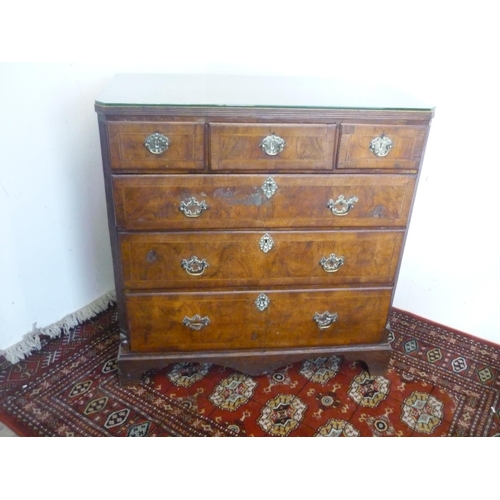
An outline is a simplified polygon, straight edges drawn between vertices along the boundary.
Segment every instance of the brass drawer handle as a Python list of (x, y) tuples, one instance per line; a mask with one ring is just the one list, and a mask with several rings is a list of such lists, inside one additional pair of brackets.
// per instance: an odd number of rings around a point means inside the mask
[(328, 329), (333, 323), (337, 321), (338, 317), (337, 313), (331, 313), (327, 311), (321, 314), (317, 312), (314, 316), (313, 319), (316, 323), (319, 329)]
[(393, 141), (384, 134), (375, 138), (370, 142), (369, 148), (371, 152), (375, 155), (379, 157), (383, 157), (387, 155), (393, 147)]
[(286, 144), (284, 140), (280, 137), (273, 133), (267, 136), (261, 141), (260, 146), (264, 153), (270, 156), (275, 156), (279, 154), (279, 153), (283, 151)]
[(194, 276), (198, 276), (203, 274), (205, 269), (210, 266), (205, 259), (200, 260), (197, 256), (192, 256), (189, 260), (183, 259), (181, 263), (181, 267), (185, 269), (187, 273)]
[(330, 199), (327, 206), (331, 211), (333, 215), (338, 216), (344, 216), (348, 214), (358, 200), (358, 198), (354, 196), (346, 200), (343, 195), (339, 195), (336, 201)]
[(170, 139), (162, 134), (156, 132), (148, 136), (145, 141), (144, 145), (150, 153), (158, 155), (164, 153), (168, 148), (170, 144)]
[(201, 316), (197, 314), (191, 318), (187, 317), (188, 316), (184, 317), (182, 324), (185, 326), (194, 330), (200, 330), (205, 327), (207, 327), (210, 323), (210, 319), (206, 316), (202, 318)]
[(200, 216), (203, 212), (203, 211), (209, 209), (205, 201), (198, 202), (194, 196), (185, 201), (181, 201), (179, 208), (184, 214), (186, 217), (195, 218)]
[(344, 264), (344, 257), (338, 257), (332, 252), (329, 257), (322, 257), (319, 263), (322, 267), (324, 271), (330, 273), (337, 272), (340, 267)]

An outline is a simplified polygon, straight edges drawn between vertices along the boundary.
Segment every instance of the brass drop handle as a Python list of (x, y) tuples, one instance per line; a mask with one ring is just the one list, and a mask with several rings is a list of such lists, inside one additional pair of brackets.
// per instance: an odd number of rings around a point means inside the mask
[(325, 313), (316, 313), (313, 318), (313, 319), (316, 323), (319, 329), (328, 329), (331, 325), (337, 321), (338, 317), (337, 313), (331, 313), (327, 311), (323, 312)]
[(208, 316), (202, 317), (201, 316), (197, 314), (191, 318), (187, 317), (188, 316), (184, 317), (182, 324), (187, 327), (191, 329), (199, 331), (200, 330), (205, 327), (207, 327), (210, 323)]
[(327, 206), (331, 211), (333, 215), (338, 216), (345, 216), (353, 209), (355, 204), (358, 200), (358, 198), (354, 196), (346, 200), (343, 195), (339, 195), (337, 200), (330, 199)]
[(331, 253), (328, 257), (322, 257), (319, 263), (322, 267), (324, 271), (330, 273), (337, 272), (340, 267), (344, 264), (344, 257), (336, 257), (335, 253)]
[(181, 266), (189, 275), (198, 276), (202, 275), (207, 267), (209, 267), (209, 265), (205, 259), (200, 260), (197, 256), (193, 256), (188, 260), (184, 258), (181, 262)]
[(393, 141), (388, 137), (383, 134), (375, 138), (370, 142), (369, 149), (375, 156), (382, 157), (386, 156), (389, 153), (393, 146)]
[(166, 136), (157, 132), (156, 132), (146, 137), (144, 145), (148, 150), (151, 154), (159, 155), (165, 152), (168, 148), (170, 144), (170, 139)]
[(285, 149), (286, 143), (282, 138), (273, 133), (265, 137), (260, 143), (260, 147), (264, 153), (270, 156), (276, 156)]
[(199, 203), (194, 196), (184, 201), (181, 201), (179, 208), (183, 213), (187, 217), (192, 218), (196, 218), (202, 215), (203, 211), (207, 210), (208, 208), (207, 204), (203, 200)]

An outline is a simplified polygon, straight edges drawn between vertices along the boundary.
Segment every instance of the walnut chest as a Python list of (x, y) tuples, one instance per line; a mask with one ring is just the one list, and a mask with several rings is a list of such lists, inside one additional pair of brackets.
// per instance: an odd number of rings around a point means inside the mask
[(175, 362), (201, 362), (221, 364), (252, 374), (262, 373), (299, 360), (336, 354), (365, 362), (373, 374), (385, 371), (390, 355), (387, 324), (433, 109), (392, 92), (372, 88), (358, 89), (325, 79), (184, 75), (117, 75), (95, 103), (98, 115), (121, 335), (118, 367), (123, 383), (139, 381), (142, 373)]

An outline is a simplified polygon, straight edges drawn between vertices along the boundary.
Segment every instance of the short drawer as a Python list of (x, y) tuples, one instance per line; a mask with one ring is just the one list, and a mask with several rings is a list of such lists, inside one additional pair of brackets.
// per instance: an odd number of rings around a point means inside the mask
[(179, 294), (131, 294), (126, 296), (126, 304), (131, 351), (142, 352), (211, 350), (258, 348), (321, 346), (374, 343), (382, 340), (387, 319), (392, 290), (388, 288), (367, 289), (314, 290)]
[(351, 226), (406, 226), (415, 184), (415, 175), (386, 175), (382, 176), (362, 175), (216, 175), (190, 176), (184, 175), (166, 176), (114, 176), (113, 183), (117, 226), (123, 230), (149, 230), (255, 228), (327, 228)]
[(112, 170), (121, 171), (154, 172), (176, 170), (200, 170), (205, 167), (204, 152), (204, 123), (190, 122), (108, 122), (109, 148), (110, 163)]
[(424, 126), (403, 125), (395, 126), (355, 124), (342, 124), (337, 167), (339, 169), (390, 169), (412, 171), (418, 170), (422, 158), (428, 127)]
[(329, 170), (333, 169), (335, 154), (336, 124), (259, 124), (240, 124), (210, 123), (210, 166), (212, 170), (256, 171), (260, 170), (273, 171), (302, 171)]
[(399, 259), (404, 232), (400, 231), (375, 231), (285, 232), (281, 231), (259, 232), (141, 233), (120, 234), (124, 284), (127, 289), (155, 289), (235, 287), (317, 285), (325, 287), (349, 284), (392, 284)]

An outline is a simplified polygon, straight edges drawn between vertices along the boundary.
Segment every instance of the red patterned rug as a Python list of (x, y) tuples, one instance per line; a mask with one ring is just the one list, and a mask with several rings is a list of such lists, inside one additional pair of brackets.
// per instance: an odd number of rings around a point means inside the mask
[(173, 364), (160, 371), (145, 375), (140, 385), (124, 387), (119, 385), (116, 364), (118, 333), (116, 309), (112, 307), (59, 339), (42, 339), (42, 349), (14, 366), (6, 361), (0, 362), (0, 420), (21, 436), (445, 436), (500, 436), (500, 347), (397, 310), (393, 311), (391, 321), (393, 351), (390, 367), (385, 376), (370, 377), (361, 363), (346, 361), (338, 357), (318, 358), (288, 366), (267, 375), (251, 377), (235, 371), (208, 364)]

